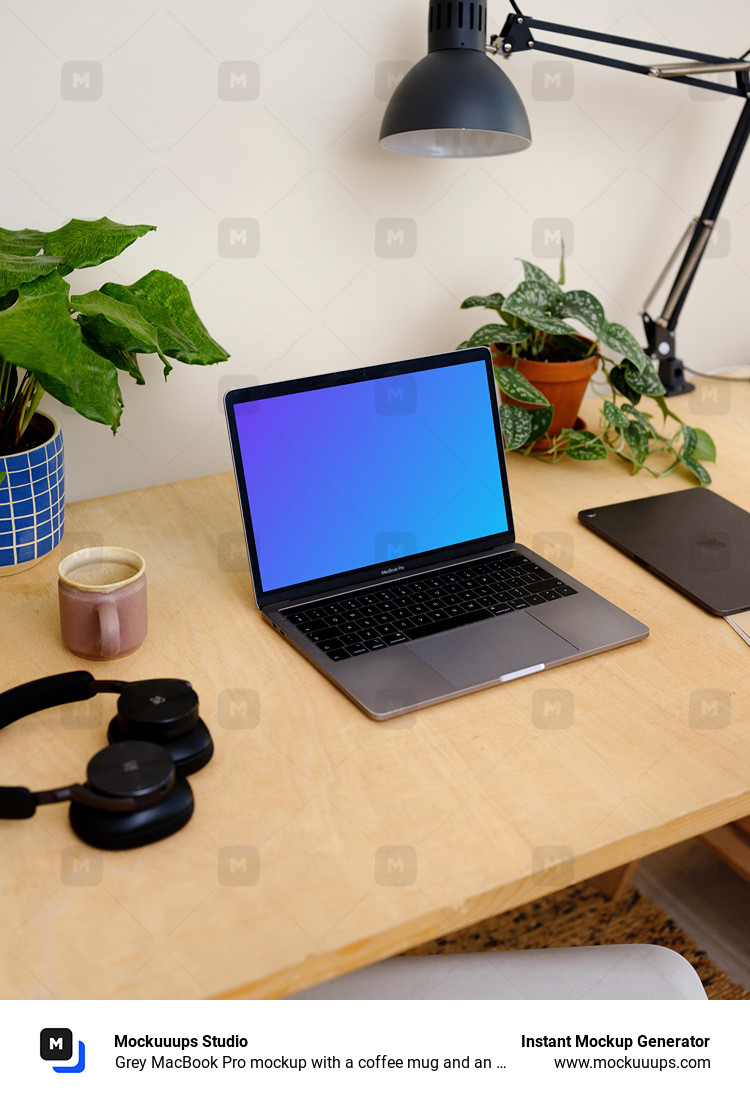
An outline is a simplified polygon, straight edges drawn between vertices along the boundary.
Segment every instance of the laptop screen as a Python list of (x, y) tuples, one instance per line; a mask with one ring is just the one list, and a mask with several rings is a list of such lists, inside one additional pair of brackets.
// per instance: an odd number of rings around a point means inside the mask
[(401, 373), (369, 378), (375, 368), (233, 392), (227, 399), (241, 499), (244, 490), (246, 527), (263, 593), (381, 565), (380, 574), (399, 571), (388, 564), (510, 531), (489, 357), (475, 349), (472, 356), (468, 352), (405, 363)]

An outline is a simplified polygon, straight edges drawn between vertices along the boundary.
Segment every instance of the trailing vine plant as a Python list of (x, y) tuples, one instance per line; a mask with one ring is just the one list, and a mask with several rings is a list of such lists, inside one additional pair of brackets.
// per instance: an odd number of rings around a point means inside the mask
[[(585, 290), (564, 291), (565, 272), (563, 256), (557, 282), (536, 265), (523, 260), (524, 279), (511, 293), (469, 297), (460, 308), (483, 307), (497, 311), (501, 322), (482, 325), (460, 348), (493, 345), (516, 360), (512, 366), (495, 368), (495, 378), (504, 400), (499, 409), (506, 451), (515, 450), (553, 463), (565, 457), (580, 461), (603, 460), (611, 453), (629, 465), (632, 474), (644, 470), (656, 477), (664, 477), (676, 469), (685, 469), (702, 485), (709, 485), (712, 478), (702, 463), (716, 460), (715, 442), (705, 430), (689, 426), (667, 404), (664, 387), (652, 363), (630, 331), (617, 322), (609, 322), (597, 297)], [(599, 431), (565, 428), (555, 438), (548, 434), (554, 411), (548, 399), (517, 370), (519, 358), (547, 362), (584, 359), (594, 355), (599, 357), (605, 382), (593, 382), (594, 389), (603, 397)], [(545, 440), (545, 450), (534, 449), (535, 442)], [(603, 347), (621, 358), (615, 359), (603, 352)], [(590, 335), (578, 331), (582, 324)], [(654, 402), (648, 409), (643, 406), (646, 401)]]

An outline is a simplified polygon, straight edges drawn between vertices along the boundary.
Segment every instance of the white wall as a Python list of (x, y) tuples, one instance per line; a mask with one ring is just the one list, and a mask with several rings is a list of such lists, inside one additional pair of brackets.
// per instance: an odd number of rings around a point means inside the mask
[[(79, 292), (109, 279), (130, 282), (155, 266), (185, 278), (208, 329), (233, 353), (230, 362), (213, 367), (177, 366), (165, 384), (157, 360), (143, 361), (149, 384), (139, 388), (123, 377), (124, 417), (118, 436), (59, 407), (66, 441), (68, 498), (77, 499), (230, 468), (220, 397), (228, 386), (254, 379), (271, 380), (440, 351), (454, 346), (491, 315), (458, 312), (463, 297), (510, 287), (519, 273), (518, 256), (556, 268), (543, 254), (545, 219), (568, 219), (568, 287), (585, 286), (601, 296), (609, 316), (641, 332), (637, 312), (647, 291), (690, 217), (698, 213), (743, 101), (733, 96), (710, 97), (626, 73), (524, 52), (505, 68), (527, 104), (535, 142), (522, 155), (466, 162), (407, 158), (381, 150), (377, 142), (387, 80), (426, 52), (427, 0), (323, 0), (232, 0), (155, 2), (151, 0), (28, 0), (0, 11), (3, 158), (0, 163), (1, 225), (50, 229), (75, 216), (157, 224), (159, 231), (136, 243), (114, 263), (73, 276)], [(748, 361), (747, 303), (750, 292), (750, 150), (727, 197), (721, 231), (698, 276), (679, 326), (678, 353), (698, 370)], [(528, 11), (539, 18), (726, 55), (750, 48), (750, 9), (745, 0), (719, 0), (713, 5), (683, 0), (652, 0), (647, 7), (615, 0), (538, 0)], [(510, 4), (489, 0), (490, 30), (499, 32)], [(248, 72), (246, 87), (220, 83), (224, 63), (231, 72)], [(403, 245), (391, 234), (388, 219), (405, 219)]]

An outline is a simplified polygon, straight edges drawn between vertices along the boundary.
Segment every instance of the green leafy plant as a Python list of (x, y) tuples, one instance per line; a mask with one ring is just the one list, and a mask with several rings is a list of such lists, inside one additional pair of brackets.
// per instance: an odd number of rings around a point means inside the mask
[(28, 447), (32, 418), (45, 391), (83, 416), (118, 430), (123, 404), (119, 383), (120, 372), (126, 372), (141, 386), (145, 382), (136, 355), (154, 353), (163, 361), (165, 379), (172, 367), (171, 358), (185, 363), (206, 364), (228, 359), (228, 353), (212, 339), (196, 313), (184, 282), (164, 271), (153, 270), (129, 286), (109, 282), (88, 293), (72, 294), (65, 277), (76, 269), (91, 267), (117, 256), (135, 240), (156, 228), (148, 225), (123, 225), (104, 218), (92, 222), (73, 220), (54, 232), (0, 229), (0, 454), (10, 454)]
[[(664, 387), (652, 364), (630, 331), (620, 324), (607, 321), (603, 307), (595, 296), (586, 290), (563, 291), (565, 258), (561, 258), (558, 282), (534, 264), (523, 260), (524, 279), (511, 294), (467, 297), (460, 308), (480, 306), (497, 311), (502, 322), (483, 325), (461, 347), (493, 345), (516, 360), (512, 366), (495, 368), (496, 385), (504, 396), (532, 407), (501, 403), (500, 415), (506, 449), (530, 453), (537, 440), (545, 439), (546, 450), (534, 450), (535, 455), (551, 462), (564, 457), (580, 460), (605, 459), (610, 451), (629, 464), (633, 474), (642, 469), (661, 478), (680, 466), (686, 469), (704, 486), (712, 481), (702, 462), (716, 460), (716, 447), (706, 431), (688, 426), (666, 403)], [(600, 432), (565, 428), (554, 438), (548, 433), (554, 412), (549, 400), (516, 369), (519, 358), (549, 362), (584, 359), (598, 354), (605, 378)], [(656, 413), (639, 407), (645, 398), (656, 404)], [(615, 360), (604, 354), (602, 345), (622, 358)], [(589, 338), (578, 331), (581, 324), (592, 334)], [(669, 431), (668, 422), (672, 421), (676, 430)], [(659, 427), (654, 423), (660, 413)]]

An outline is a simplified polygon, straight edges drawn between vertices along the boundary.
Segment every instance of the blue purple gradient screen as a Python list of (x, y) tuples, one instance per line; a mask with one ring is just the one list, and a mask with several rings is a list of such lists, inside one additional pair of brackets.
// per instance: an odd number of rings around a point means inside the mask
[(259, 399), (235, 406), (239, 442), (263, 590), (268, 591), (507, 531), (508, 526), (486, 365), (481, 361), (435, 368), (389, 378), (335, 385), (304, 392)]

